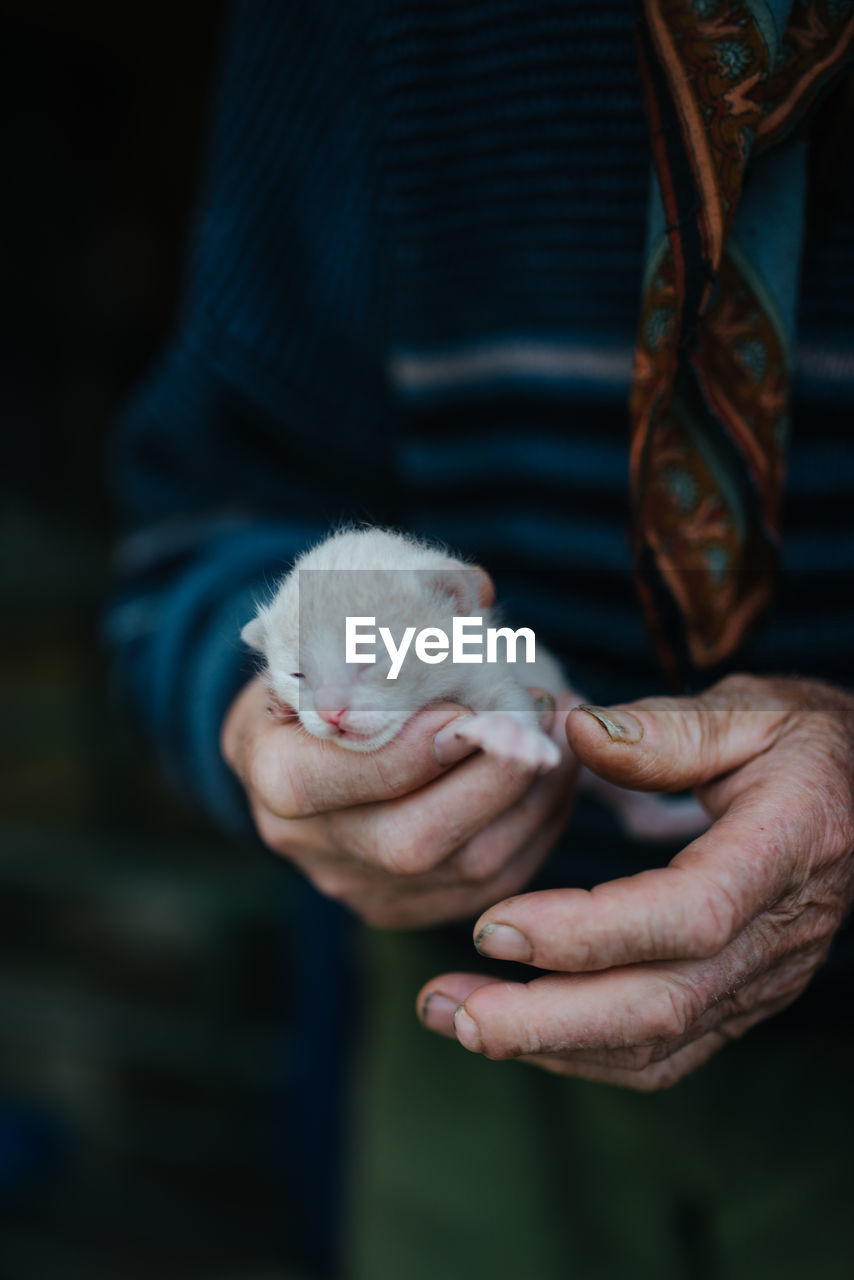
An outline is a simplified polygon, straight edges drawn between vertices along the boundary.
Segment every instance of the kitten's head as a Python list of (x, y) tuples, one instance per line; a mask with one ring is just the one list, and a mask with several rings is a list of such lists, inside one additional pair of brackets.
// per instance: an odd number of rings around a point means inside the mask
[[(476, 614), (491, 602), (493, 584), (482, 570), (462, 563), (396, 535), (374, 530), (340, 535), (303, 557), (282, 584), (273, 600), (242, 631), (243, 640), (264, 654), (274, 696), (295, 710), (308, 733), (356, 751), (375, 751), (393, 739), (418, 709), (449, 696), (458, 682), (449, 655), (443, 663), (430, 664), (418, 658), (411, 643), (396, 679), (388, 679), (392, 661), (378, 631), (388, 627), (395, 647), (400, 645), (407, 628), (438, 628), (450, 637), (453, 617)], [(360, 642), (360, 652), (376, 656), (373, 663), (346, 662), (346, 618), (375, 619), (361, 624), (359, 630), (376, 634), (375, 644)], [(343, 539), (356, 539), (356, 547), (329, 546)]]

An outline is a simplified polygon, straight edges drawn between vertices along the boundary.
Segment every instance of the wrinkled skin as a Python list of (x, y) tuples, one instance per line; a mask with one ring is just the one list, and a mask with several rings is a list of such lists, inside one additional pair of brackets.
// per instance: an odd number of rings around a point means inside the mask
[(469, 712), (455, 704), (436, 704), (415, 715), (395, 740), (373, 753), (356, 753), (308, 735), (295, 718), (282, 720), (281, 704), (269, 713), (270, 697), (263, 677), (257, 677), (236, 697), (224, 724), (221, 746), (226, 759), (243, 784), (260, 838), (274, 851), (293, 862), (322, 893), (345, 904), (371, 926), (387, 928), (416, 928), (468, 918), (525, 886), (548, 855), (565, 826), (573, 800), (578, 765), (562, 732), (570, 701), (545, 698), (540, 722), (561, 750), (561, 764), (540, 778), (533, 769), (475, 752), (473, 744), (455, 738), (455, 726)]
[(723, 1045), (796, 999), (821, 964), (854, 895), (854, 697), (815, 680), (730, 677), (694, 699), (648, 699), (607, 711), (626, 731), (614, 741), (599, 719), (577, 707), (566, 721), (567, 738), (584, 763), (611, 782), (646, 790), (693, 789), (714, 820), (709, 829), (677, 855), (669, 866), (600, 885), (591, 892), (568, 888), (525, 894), (490, 906), (474, 927), (480, 954), (531, 964), (533, 981), (513, 984), (460, 972), (435, 978), (418, 994), (417, 1007), (425, 1025), (492, 1059), (520, 1058), (549, 1070), (647, 1090), (666, 1088), (693, 1070)]

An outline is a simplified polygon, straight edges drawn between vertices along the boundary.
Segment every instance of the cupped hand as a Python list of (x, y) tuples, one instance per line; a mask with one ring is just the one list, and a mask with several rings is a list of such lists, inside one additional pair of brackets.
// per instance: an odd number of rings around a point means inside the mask
[(477, 752), (455, 737), (454, 722), (467, 713), (465, 708), (448, 703), (431, 706), (414, 717), (395, 740), (375, 753), (357, 753), (309, 736), (295, 718), (284, 722), (268, 713), (269, 696), (263, 677), (257, 677), (236, 697), (224, 724), (221, 743), (224, 757), (242, 782), (259, 835), (272, 850), (293, 862), (322, 893), (345, 904), (370, 925), (389, 928), (424, 927), (474, 916), (490, 904), (523, 887), (546, 858), (565, 825), (572, 802), (577, 763), (561, 729), (569, 706), (562, 704), (556, 716), (548, 705), (544, 726), (561, 748), (562, 763), (545, 776)]
[(611, 782), (647, 791), (694, 789), (714, 823), (664, 867), (602, 884), (591, 891), (560, 888), (507, 899), (488, 909), (475, 926), (475, 944), (482, 955), (517, 961), (551, 972), (526, 983), (507, 983), (468, 974), (446, 974), (427, 983), (418, 996), (418, 1011), (427, 1026), (490, 1058), (523, 1058), (552, 1071), (645, 1089), (667, 1087), (694, 1069), (728, 1041), (789, 1004), (801, 993), (823, 961), (854, 894), (854, 697), (815, 680), (730, 677), (694, 699), (649, 698), (624, 707), (572, 711), (567, 722), (567, 738), (584, 763)]

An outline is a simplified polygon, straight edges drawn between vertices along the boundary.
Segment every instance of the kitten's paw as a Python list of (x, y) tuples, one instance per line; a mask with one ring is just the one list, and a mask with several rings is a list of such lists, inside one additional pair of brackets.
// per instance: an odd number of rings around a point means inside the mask
[(536, 728), (526, 725), (509, 713), (503, 712), (488, 712), (460, 722), (456, 736), (477, 746), (489, 754), (544, 772), (556, 766), (561, 758), (559, 748), (549, 737)]

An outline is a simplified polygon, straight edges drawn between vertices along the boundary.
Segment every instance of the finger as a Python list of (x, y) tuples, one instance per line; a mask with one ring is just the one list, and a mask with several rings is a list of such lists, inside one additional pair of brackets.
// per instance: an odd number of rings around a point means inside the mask
[(417, 1015), (425, 1027), (451, 1039), (455, 1038), (454, 1015), (468, 995), (480, 987), (501, 982), (497, 978), (467, 973), (444, 974), (441, 979), (434, 979), (425, 984), (418, 993), (415, 1004)]
[[(630, 1048), (657, 1048), (683, 1038), (710, 999), (699, 983), (696, 987), (678, 982), (674, 976), (637, 967), (617, 969), (591, 975), (550, 974), (527, 983), (507, 982), (476, 989), (466, 996), (455, 1016), (456, 1038), (468, 1049), (494, 1059), (516, 1058), (525, 1055), (587, 1053)], [(443, 975), (435, 981), (445, 991), (454, 975)]]
[(475, 880), (497, 871), (513, 849), (520, 848), (546, 829), (550, 843), (556, 839), (565, 824), (573, 805), (577, 788), (579, 761), (568, 745), (563, 724), (569, 708), (569, 700), (565, 695), (556, 700), (535, 687), (527, 690), (541, 710), (541, 728), (550, 735), (561, 753), (561, 765), (534, 781), (519, 801), (494, 822), (479, 832), (452, 857), (451, 863), (462, 878)]
[(519, 800), (491, 824), (479, 831), (447, 861), (463, 881), (471, 883), (481, 881), (495, 874), (514, 854), (547, 828), (550, 840), (555, 840), (565, 825), (572, 807), (576, 787), (577, 764), (554, 770), (536, 780)]
[(450, 862), (441, 865), (423, 877), (401, 877), (386, 874), (385, 894), (374, 891), (357, 909), (362, 919), (375, 927), (402, 929), (431, 927), (456, 921), (469, 921), (488, 903), (512, 893), (529, 882), (545, 861), (560, 833), (560, 827), (546, 828), (504, 865), (493, 878), (473, 884), (461, 881), (454, 874)]
[[(735, 1038), (792, 1002), (806, 982), (791, 983), (780, 966), (774, 976), (763, 975), (729, 998), (714, 1000), (702, 1016), (693, 1019), (692, 1010), (727, 980), (724, 972), (703, 974), (697, 966), (679, 973), (653, 969), (625, 970), (580, 979), (555, 975), (527, 984), (486, 982), (469, 974), (444, 974), (424, 986), (418, 1004), (424, 1024), (449, 1038), (453, 1033), (466, 1048), (494, 1059), (518, 1057), (557, 1072), (644, 1088), (665, 1087), (695, 1067), (726, 1039)], [(698, 1051), (690, 1051), (693, 1044), (704, 1046)]]
[(427, 786), (396, 799), (365, 805), (331, 816), (332, 829), (340, 848), (370, 865), (378, 866), (399, 876), (417, 876), (433, 869), (519, 801), (532, 784), (533, 770), (519, 764), (480, 753), (474, 758), (464, 762)]
[(650, 698), (610, 708), (574, 707), (566, 725), (569, 742), (584, 763), (596, 773), (617, 784), (643, 790), (676, 791), (698, 786), (738, 767), (767, 750), (776, 741), (793, 712), (792, 697), (785, 683), (745, 676), (728, 677), (699, 696), (688, 698)]
[(652, 1063), (640, 1071), (568, 1060), (558, 1057), (535, 1055), (525, 1056), (520, 1060), (544, 1069), (552, 1073), (624, 1087), (643, 1092), (655, 1092), (669, 1088), (698, 1068), (729, 1041), (720, 1030), (715, 1030), (694, 1041), (662, 1061)]
[[(793, 990), (791, 984), (777, 976), (768, 983), (763, 977), (747, 984), (741, 991), (717, 1001), (680, 1036), (672, 1040), (646, 1044), (602, 1048), (590, 1047), (566, 1050), (554, 1055), (565, 1061), (637, 1071), (673, 1056), (685, 1046), (716, 1030), (732, 1039), (737, 1038), (759, 1022), (785, 1008), (794, 1001), (803, 989), (804, 981)], [(783, 993), (774, 995), (775, 990)]]
[[(255, 822), (262, 839), (275, 853), (290, 860), (322, 894), (344, 904), (372, 927), (401, 929), (429, 927), (457, 920), (471, 920), (489, 903), (505, 898), (527, 883), (545, 860), (564, 827), (562, 812), (538, 826), (532, 840), (512, 853), (490, 876), (485, 868), (482, 876), (461, 874), (452, 857), (422, 875), (401, 876), (354, 857), (347, 844), (342, 852), (332, 832), (346, 814), (325, 814), (303, 819), (280, 819), (262, 807), (255, 808)], [(352, 821), (361, 816), (361, 810), (346, 811)]]
[(709, 961), (635, 965), (587, 974), (553, 973), (525, 984), (511, 982), (492, 992), (474, 994), (457, 1014), (456, 1035), (467, 1047), (491, 1057), (510, 1057), (543, 1052), (572, 1055), (590, 1060), (637, 1066), (657, 1060), (729, 1019), (749, 1018), (756, 1006), (792, 999), (802, 991), (827, 954), (828, 939), (817, 939), (807, 911), (788, 928), (775, 933), (765, 921), (756, 922), (718, 956)]
[(585, 1051), (558, 1055), (524, 1055), (521, 1060), (558, 1074), (570, 1075), (647, 1091), (669, 1087), (699, 1066), (714, 1052), (730, 1041), (741, 1037), (751, 1028), (788, 1007), (796, 997), (796, 993), (756, 1005), (750, 1012), (722, 1020), (719, 1024), (705, 1030), (698, 1028), (688, 1041), (675, 1042), (653, 1056), (631, 1057), (639, 1051), (611, 1051), (597, 1055)]
[(647, 961), (709, 958), (718, 954), (754, 918), (785, 895), (791, 875), (790, 845), (798, 840), (798, 825), (784, 822), (776, 786), (741, 799), (708, 830), (677, 855), (669, 865), (598, 885), (593, 890), (569, 889), (544, 890), (498, 903), (481, 916), (474, 929), (479, 952), (497, 959), (521, 960), (537, 967), (576, 973)]
[(450, 765), (439, 761), (433, 749), (433, 736), (447, 724), (468, 712), (455, 704), (443, 703), (427, 708), (409, 721), (395, 740), (377, 752), (354, 752), (307, 734), (300, 725), (276, 724), (265, 718), (254, 738), (245, 770), (247, 785), (272, 812), (283, 818), (298, 818), (406, 795), (444, 773)]
[[(394, 929), (428, 928), (457, 921), (469, 921), (489, 903), (513, 893), (529, 881), (546, 859), (560, 833), (561, 825), (545, 826), (526, 847), (520, 850), (492, 877), (482, 882), (470, 883), (461, 880), (449, 860), (422, 876), (401, 876), (355, 861), (351, 856), (331, 853), (323, 846), (318, 852), (310, 840), (279, 847), (277, 851), (290, 858), (323, 894), (345, 905), (371, 927)], [(307, 825), (321, 822), (320, 818), (303, 820)]]

